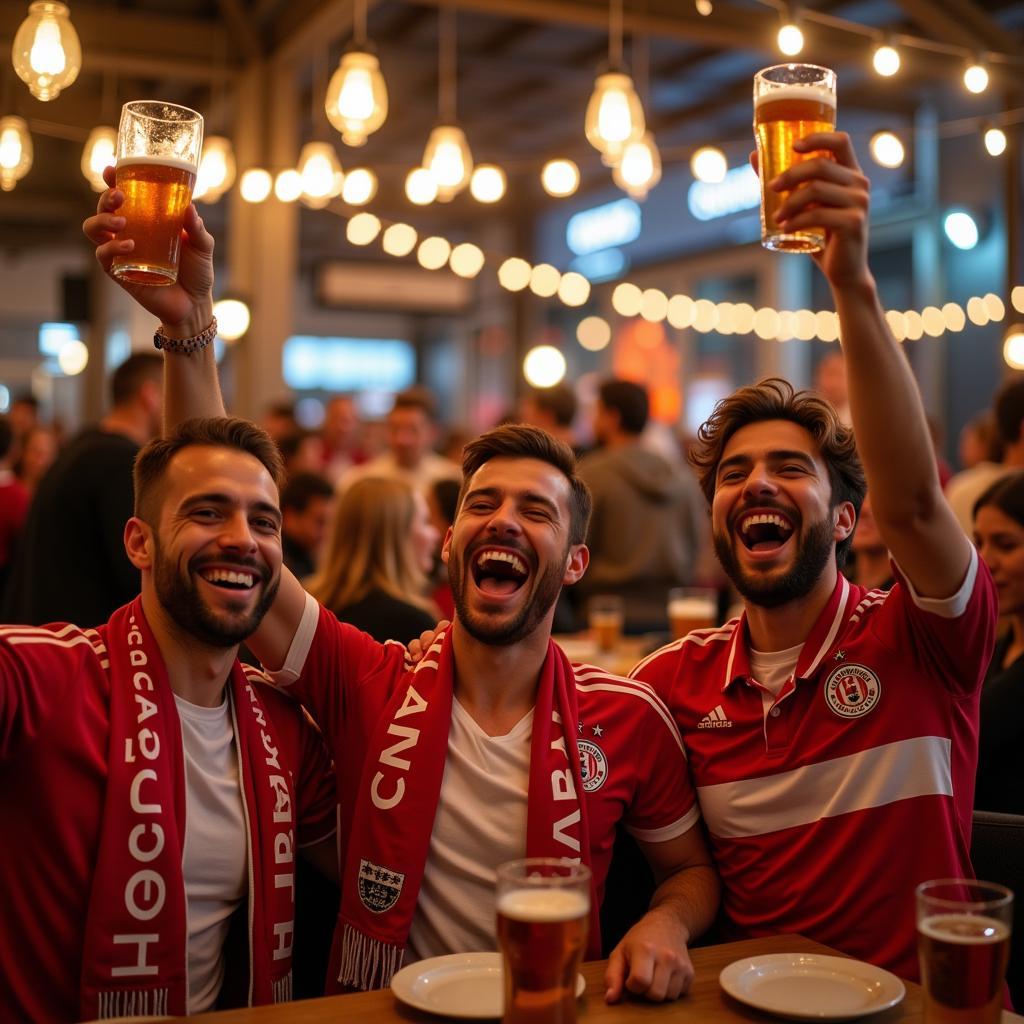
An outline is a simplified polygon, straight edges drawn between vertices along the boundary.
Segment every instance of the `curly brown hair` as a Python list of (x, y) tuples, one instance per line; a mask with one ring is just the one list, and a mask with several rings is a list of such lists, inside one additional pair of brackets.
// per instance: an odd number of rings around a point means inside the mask
[[(796, 391), (790, 381), (774, 377), (738, 389), (717, 404), (711, 416), (698, 430), (698, 439), (689, 456), (709, 505), (713, 501), (716, 485), (717, 470), (727, 443), (738, 430), (750, 424), (770, 420), (788, 420), (806, 429), (816, 442), (826, 465), (831, 486), (831, 507), (850, 501), (858, 516), (866, 491), (866, 481), (852, 430), (842, 423), (832, 405), (808, 390)], [(836, 545), (837, 565), (842, 568), (847, 559), (852, 540), (852, 534)]]

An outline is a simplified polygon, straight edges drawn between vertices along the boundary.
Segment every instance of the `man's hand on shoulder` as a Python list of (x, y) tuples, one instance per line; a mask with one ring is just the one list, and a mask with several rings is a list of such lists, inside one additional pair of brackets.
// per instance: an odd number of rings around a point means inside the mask
[(655, 1002), (675, 999), (688, 992), (695, 973), (687, 950), (688, 932), (676, 914), (667, 907), (655, 907), (629, 930), (611, 954), (605, 974), (606, 1003), (615, 1003), (621, 999), (625, 990)]
[(441, 619), (433, 629), (426, 630), (421, 633), (420, 637), (412, 640), (407, 647), (409, 658), (413, 664), (419, 663), (422, 659), (439, 634), (451, 625), (450, 621)]

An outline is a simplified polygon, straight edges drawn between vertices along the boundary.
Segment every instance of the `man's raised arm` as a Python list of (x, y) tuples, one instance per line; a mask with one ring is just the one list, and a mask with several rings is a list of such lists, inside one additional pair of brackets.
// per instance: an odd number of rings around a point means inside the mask
[(955, 595), (965, 578), (971, 558), (971, 547), (942, 494), (934, 454), (918, 389), (908, 363), (889, 332), (867, 262), (869, 182), (862, 172), (846, 133), (815, 134), (793, 144), (797, 151), (827, 150), (835, 159), (819, 158), (795, 164), (769, 187), (791, 192), (777, 215), (790, 231), (818, 225), (826, 229), (826, 249), (815, 257), (830, 284), (841, 327), (842, 347), (846, 358), (851, 415), (876, 520), (883, 539), (903, 573), (922, 597), (943, 598)]

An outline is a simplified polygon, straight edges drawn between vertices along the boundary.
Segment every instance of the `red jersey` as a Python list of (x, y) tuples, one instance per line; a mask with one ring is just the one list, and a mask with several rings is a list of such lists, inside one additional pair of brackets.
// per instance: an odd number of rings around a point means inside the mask
[(744, 616), (716, 630), (700, 630), (656, 652), (636, 666), (631, 675), (652, 684), (672, 710), (687, 748), (689, 766), (723, 885), (723, 911), (730, 939), (794, 931), (910, 978), (916, 978), (914, 887), (925, 879), (972, 876), (969, 854), (978, 732), (978, 697), (993, 645), (997, 601), (989, 572), (975, 554), (960, 592), (943, 603), (917, 598), (902, 579), (889, 592), (864, 590), (839, 577), (834, 591), (804, 644), (794, 673), (775, 697), (751, 676)]
[[(107, 626), (85, 630), (72, 626), (0, 627), (0, 817), (5, 835), (0, 845), (0, 923), (0, 1021), (79, 1021), (79, 998), (88, 910), (95, 874), (108, 777), (110, 688)], [(334, 791), (322, 739), (295, 703), (265, 684), (259, 686), (259, 700), (272, 718), (283, 766), (292, 774), (297, 800), (295, 820), (297, 846), (308, 845), (329, 836), (335, 829)], [(261, 678), (257, 671), (245, 669), (250, 682)]]
[[(588, 819), (591, 865), (599, 898), (603, 892), (617, 824), (621, 821), (639, 840), (650, 842), (668, 841), (685, 833), (698, 819), (697, 801), (689, 782), (683, 745), (669, 711), (648, 685), (610, 675), (595, 666), (573, 665), (580, 718), (576, 728)], [(346, 844), (368, 741), (374, 734), (380, 715), (397, 687), (410, 683), (413, 673), (403, 646), (391, 641), (382, 645), (321, 607), (310, 597), (284, 668), (271, 676), (305, 704), (325, 735), (334, 760), (340, 810), (338, 833), (342, 866), (346, 861)]]

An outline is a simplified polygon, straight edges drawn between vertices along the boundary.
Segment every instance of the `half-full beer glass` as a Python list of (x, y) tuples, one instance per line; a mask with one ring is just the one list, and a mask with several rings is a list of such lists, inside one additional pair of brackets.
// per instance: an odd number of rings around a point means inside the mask
[(916, 915), (921, 979), (925, 994), (925, 1018), (928, 1024), (998, 1024), (1001, 1016), (1011, 929), (1013, 893), (997, 883), (958, 879), (923, 882), (916, 890)]
[(114, 258), (112, 272), (118, 279), (144, 285), (169, 285), (177, 280), (181, 234), (185, 215), (190, 203), (202, 146), (203, 116), (188, 108), (160, 101), (135, 101), (124, 104), (120, 120), (116, 157), (116, 187), (124, 193), (125, 201), (118, 212), (126, 217), (126, 225), (116, 238), (133, 239), (135, 244), (133, 252)]
[(834, 131), (836, 119), (836, 76), (834, 71), (813, 64), (780, 64), (761, 70), (754, 76), (754, 127), (760, 166), (762, 245), (775, 251), (816, 252), (824, 247), (825, 237), (822, 228), (784, 232), (775, 221), (776, 213), (789, 194), (768, 189), (767, 184), (795, 163), (816, 157), (820, 152), (797, 153), (792, 149), (795, 141), (813, 133)]
[(573, 1024), (576, 1020), (576, 976), (588, 936), (591, 874), (587, 866), (552, 858), (529, 858), (500, 865), (497, 872), (497, 932), (504, 963), (504, 1024)]

